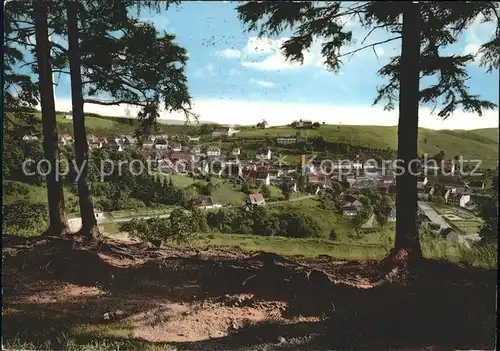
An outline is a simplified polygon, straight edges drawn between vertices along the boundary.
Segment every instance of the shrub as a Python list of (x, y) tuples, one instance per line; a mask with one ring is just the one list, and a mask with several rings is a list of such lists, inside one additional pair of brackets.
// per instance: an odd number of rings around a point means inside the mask
[(336, 241), (337, 239), (337, 235), (335, 230), (333, 229), (332, 228), (329, 234), (329, 239), (333, 241)]
[(268, 198), (272, 195), (271, 194), (269, 187), (265, 186), (263, 186), (261, 190), (261, 195), (262, 193), (263, 197), (267, 199)]
[(20, 234), (23, 233), (32, 235), (39, 234), (47, 227), (48, 211), (46, 204), (34, 203), (24, 200), (6, 205), (3, 206), (3, 225), (2, 232), (12, 232)]
[(184, 212), (184, 210), (178, 209), (174, 209), (168, 218), (161, 218), (157, 217), (145, 220), (141, 219), (134, 219), (119, 226), (120, 231), (128, 232), (130, 236), (143, 241), (151, 241), (158, 240), (162, 242), (171, 241), (178, 243), (187, 243), (191, 241), (195, 232), (196, 227), (192, 225), (192, 220), (191, 215)]

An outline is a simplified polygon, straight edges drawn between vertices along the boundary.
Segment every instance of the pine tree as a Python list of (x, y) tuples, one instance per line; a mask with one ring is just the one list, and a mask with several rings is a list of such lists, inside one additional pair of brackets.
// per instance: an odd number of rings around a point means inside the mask
[[(81, 167), (88, 159), (88, 147), (85, 137), (85, 126), (83, 112), (83, 103), (89, 103), (109, 106), (123, 104), (135, 105), (141, 108), (137, 116), (141, 122), (136, 134), (141, 138), (149, 133), (156, 125), (160, 103), (168, 110), (183, 111), (187, 118), (198, 117), (190, 112), (190, 98), (187, 87), (184, 71), (187, 60), (187, 51), (175, 43), (175, 35), (166, 34), (161, 37), (152, 23), (142, 22), (132, 15), (132, 8), (147, 8), (159, 10), (163, 7), (168, 7), (170, 2), (150, 1), (138, 2), (130, 0), (122, 0), (110, 2), (90, 1), (83, 2), (67, 1), (50, 3), (49, 11), (51, 29), (56, 35), (68, 38), (71, 48), (51, 42), (54, 53), (52, 61), (56, 63), (59, 73), (68, 73), (61, 68), (66, 67), (70, 56), (72, 79), (73, 112), (74, 114), (75, 150), (77, 162)], [(83, 226), (82, 231), (91, 236), (98, 234), (89, 190), (83, 189), (89, 186), (85, 171), (80, 178), (80, 197)], [(22, 26), (13, 27), (23, 35), (16, 39), (18, 43), (25, 44), (29, 42), (28, 35), (21, 30)], [(104, 92), (112, 96), (113, 100), (104, 100), (93, 98)], [(12, 17), (12, 21), (29, 21), (20, 10), (19, 18)], [(26, 9), (30, 4), (16, 4), (16, 8)], [(112, 34), (120, 30), (124, 34), (118, 37)], [(82, 75), (79, 85), (77, 75), (80, 71)]]
[(52, 75), (52, 68), (50, 59), (49, 31), (47, 22), (48, 16), (48, 5), (43, 1), (34, 2), (33, 8), (36, 40), (36, 57), (39, 80), (40, 97), (42, 109), (43, 137), (43, 145), (45, 156), (49, 163), (52, 171), (47, 175), (47, 187), (49, 211), (49, 228), (45, 234), (50, 235), (62, 235), (67, 234), (70, 230), (66, 216), (62, 181), (56, 171), (56, 165), (59, 159), (58, 136), (56, 122), (56, 115)]

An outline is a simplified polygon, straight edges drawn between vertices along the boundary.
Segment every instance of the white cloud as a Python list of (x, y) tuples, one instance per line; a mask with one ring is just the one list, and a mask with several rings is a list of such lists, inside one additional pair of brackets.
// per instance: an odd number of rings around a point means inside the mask
[(241, 56), (241, 51), (236, 49), (227, 49), (220, 51), (216, 52), (217, 55), (220, 56), (227, 58), (240, 58)]
[(279, 52), (281, 47), (285, 41), (290, 39), (286, 37), (278, 39), (274, 39), (262, 37), (261, 38), (257, 37), (249, 37), (246, 45), (244, 51), (249, 54), (267, 54)]
[[(256, 124), (264, 115), (270, 125), (282, 125), (301, 118), (309, 118), (319, 122), (325, 122), (329, 124), (364, 125), (397, 125), (398, 119), (398, 111), (389, 112), (377, 107), (343, 106), (331, 106), (300, 103), (291, 103), (233, 100), (203, 100), (193, 99), (193, 112), (200, 114), (200, 119), (222, 123)], [(439, 129), (465, 129), (488, 128), (498, 128), (498, 110), (484, 112), (482, 117), (472, 114), (458, 111), (445, 121), (435, 115), (431, 115), (429, 109), (421, 109), (419, 115), (419, 125), (426, 128)], [(105, 106), (85, 104), (85, 112), (91, 112), (111, 116), (125, 116), (127, 107), (130, 111), (131, 116), (137, 115), (138, 108), (124, 105), (118, 106)], [(57, 99), (56, 106), (58, 111), (71, 111), (71, 99)], [(173, 113), (161, 112), (161, 118), (182, 120), (185, 116), (181, 113)]]
[(262, 87), (271, 88), (269, 87), (274, 87), (275, 84), (273, 82), (261, 80), (257, 80), (253, 78), (251, 78), (250, 81), (250, 83), (256, 84)]
[(260, 61), (244, 61), (241, 63), (244, 67), (267, 71), (278, 71), (298, 69), (304, 66), (307, 66), (313, 63), (314, 55), (305, 51), (304, 56), (304, 61), (302, 65), (300, 62), (292, 62), (286, 59), (284, 55), (280, 52), (266, 58)]
[(495, 24), (491, 22), (481, 23), (484, 17), (480, 15), (475, 18), (475, 19), (472, 25), (468, 29), (465, 33), (465, 45), (463, 49), (463, 54), (471, 54), (475, 55), (474, 63), (479, 64), (481, 56), (478, 52), (481, 45), (491, 40), (495, 31)]
[(240, 71), (237, 70), (233, 68), (231, 70), (230, 68), (229, 75), (231, 76), (235, 76), (240, 74)]
[[(304, 52), (304, 62), (302, 65), (298, 62), (292, 62), (286, 59), (281, 50), (281, 47), (285, 41), (290, 39), (286, 37), (275, 39), (260, 37), (249, 37), (246, 45), (242, 50), (232, 49), (226, 49), (217, 53), (217, 54), (227, 58), (240, 58), (243, 67), (267, 71), (278, 71), (295, 69), (312, 64), (315, 56), (310, 52)], [(255, 58), (255, 56), (260, 56), (259, 58)]]

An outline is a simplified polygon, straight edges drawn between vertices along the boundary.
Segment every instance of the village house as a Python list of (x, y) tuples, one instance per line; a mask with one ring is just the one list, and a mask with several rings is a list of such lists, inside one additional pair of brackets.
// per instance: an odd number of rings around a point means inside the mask
[(257, 169), (259, 170), (249, 172), (247, 176), (246, 177), (244, 173), (245, 180), (250, 178), (255, 180), (256, 181), (261, 183), (261, 185), (265, 186), (269, 186), (270, 184), (270, 177), (269, 172), (265, 169)]
[(272, 156), (270, 148), (266, 148), (268, 149), (261, 149), (258, 154), (258, 158), (262, 160), (271, 160)]
[(211, 209), (218, 208), (222, 207), (222, 205), (214, 202), (211, 196), (201, 196), (194, 198), (194, 206), (195, 206), (201, 209), (206, 210)]
[(240, 148), (234, 148), (232, 151), (232, 155), (237, 156), (238, 156), (242, 153), (241, 152)]
[(331, 183), (330, 178), (329, 176), (323, 175), (309, 175), (308, 178), (308, 183), (313, 184), (322, 184), (324, 185), (329, 184)]
[(466, 181), (465, 183), (470, 189), (479, 190), (483, 190), (485, 187), (485, 182), (481, 180), (472, 180), (470, 181)]
[(362, 170), (363, 168), (363, 163), (360, 161), (358, 160), (352, 163), (352, 167), (350, 167), (354, 170), (353, 171), (357, 172)]
[(471, 190), (467, 188), (463, 189), (457, 189), (453, 188), (455, 189), (448, 189), (444, 197), (447, 204), (449, 204), (460, 207), (465, 208), (466, 208), (467, 203), (471, 200), (471, 194), (472, 194)]
[(312, 128), (313, 126), (313, 122), (310, 120), (304, 120), (300, 119), (299, 121), (293, 121), (292, 125), (295, 125), (296, 128)]
[(189, 162), (193, 162), (194, 160), (195, 159), (193, 154), (188, 152), (172, 152), (170, 155), (170, 159), (176, 161), (181, 161), (189, 163)]
[(263, 120), (263, 121), (257, 124), (257, 127), (264, 129), (268, 128), (270, 127), (269, 123), (265, 120)]
[(88, 134), (87, 137), (87, 141), (89, 144), (92, 143), (97, 143), (99, 140), (99, 138), (92, 134)]
[(146, 140), (142, 145), (142, 149), (145, 150), (151, 150), (155, 148), (155, 144), (153, 143), (148, 140)]
[(206, 151), (206, 155), (209, 156), (216, 157), (221, 155), (221, 151), (219, 147), (213, 146), (209, 147), (208, 147)]
[(423, 175), (417, 177), (417, 188), (420, 189), (424, 189), (428, 182), (428, 180), (427, 176)]
[(69, 111), (69, 113), (67, 113), (64, 115), (64, 119), (72, 120), (73, 119), (72, 112), (73, 111)]
[(293, 144), (297, 143), (297, 139), (294, 137), (278, 137), (276, 140), (277, 143), (279, 144), (286, 145)]
[(356, 216), (363, 207), (363, 205), (360, 201), (353, 197), (349, 195), (344, 195), (340, 206), (343, 216), (350, 217)]
[(162, 158), (158, 160), (157, 161), (155, 165), (157, 171), (160, 172), (170, 174), (177, 173), (175, 162), (171, 161), (173, 160), (167, 159)]
[(314, 165), (312, 164), (302, 164), (302, 173), (305, 174), (316, 174), (316, 169)]
[(192, 153), (196, 155), (200, 155), (201, 153), (201, 147), (198, 145), (194, 145), (196, 146), (192, 146), (190, 150), (191, 152)]
[(103, 147), (103, 143), (99, 141), (94, 141), (96, 142), (89, 142), (88, 144), (89, 150), (98, 149), (102, 148)]
[(249, 203), (252, 205), (261, 206), (265, 205), (265, 200), (262, 194), (258, 193), (254, 193), (249, 195)]
[(237, 163), (233, 163), (231, 162), (229, 163), (225, 163), (224, 168), (222, 174), (224, 177), (231, 178), (242, 178), (243, 172), (243, 165)]
[(395, 222), (396, 220), (396, 209), (394, 208), (393, 207), (387, 218), (388, 222)]
[(174, 143), (171, 148), (172, 151), (174, 152), (178, 152), (182, 151), (182, 145), (179, 143)]
[(167, 140), (161, 137), (158, 137), (154, 139), (153, 144), (155, 149), (167, 150), (169, 145)]
[(66, 133), (63, 133), (59, 138), (60, 142), (63, 146), (74, 143), (73, 142), (73, 137), (70, 135)]
[(231, 126), (216, 126), (212, 132), (212, 137), (230, 137), (235, 134), (239, 132), (239, 130), (237, 130)]
[(200, 142), (200, 137), (188, 137), (188, 143), (192, 144), (196, 144)]
[(281, 177), (284, 176), (285, 172), (283, 170), (279, 169), (271, 169), (270, 171), (269, 169), (269, 173), (270, 179), (271, 181), (276, 180)]
[(128, 147), (129, 148), (137, 146), (138, 142), (137, 138), (130, 136), (126, 135), (122, 137), (122, 142), (124, 147)]
[(379, 183), (382, 185), (389, 185), (394, 184), (394, 182), (395, 180), (393, 175), (384, 175), (380, 177), (379, 178)]
[(118, 141), (121, 139), (117, 138), (111, 138), (110, 140), (106, 139), (106, 141), (104, 144), (106, 148), (111, 150), (121, 152), (123, 151), (123, 146), (122, 148), (121, 142)]

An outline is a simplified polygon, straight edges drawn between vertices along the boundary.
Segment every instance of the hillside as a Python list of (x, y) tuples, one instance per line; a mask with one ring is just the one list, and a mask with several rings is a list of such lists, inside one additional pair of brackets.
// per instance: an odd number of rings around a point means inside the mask
[[(419, 153), (426, 153), (432, 156), (443, 150), (446, 156), (451, 157), (458, 155), (463, 155), (465, 159), (482, 159), (485, 165), (493, 168), (498, 162), (498, 129), (494, 128), (481, 129), (469, 131), (461, 130), (436, 130), (419, 128)], [(246, 129), (234, 137), (241, 140), (259, 140), (268, 137), (273, 138), (281, 136), (294, 136), (300, 131), (302, 137), (310, 137), (321, 136), (327, 141), (344, 143), (367, 147), (397, 149), (397, 126), (391, 126), (330, 125), (322, 125), (319, 129), (311, 130), (300, 130), (287, 126), (273, 127), (265, 129)]]
[[(134, 118), (106, 116), (101, 116), (94, 114), (86, 114), (86, 130), (88, 134), (93, 134), (97, 136), (117, 136), (125, 134), (132, 134), (139, 124), (139, 120)], [(173, 133), (185, 133), (189, 128), (182, 124), (164, 124), (163, 121), (157, 124), (158, 129), (158, 133), (172, 134)], [(65, 113), (59, 111), (57, 114), (58, 132), (73, 134), (73, 125), (72, 120), (64, 118)], [(40, 116), (39, 111), (36, 115)]]
[[(397, 149), (397, 126), (330, 125), (322, 125), (319, 129), (311, 130), (300, 130), (287, 126), (272, 127), (265, 129), (258, 129), (247, 126), (239, 133), (235, 135), (232, 139), (244, 141), (246, 145), (254, 144), (261, 145), (261, 140), (267, 138), (273, 138), (281, 136), (294, 136), (300, 131), (302, 137), (322, 136), (326, 141), (344, 143), (357, 146), (385, 149), (386, 148)], [(499, 141), (497, 128), (487, 128), (472, 130), (436, 130), (419, 128), (419, 154), (426, 153), (431, 157), (443, 150), (446, 156), (451, 158), (457, 155), (463, 155), (465, 160), (483, 160), (483, 165), (490, 168), (498, 166), (498, 145)], [(89, 113), (86, 118), (87, 132), (100, 136), (115, 136), (133, 133), (138, 124), (138, 120), (133, 118), (101, 116)], [(158, 132), (168, 134), (180, 134), (192, 132), (197, 133), (192, 128), (181, 124), (168, 124), (158, 123)], [(64, 119), (64, 113), (58, 113), (57, 118), (59, 132), (72, 134), (72, 120)]]

